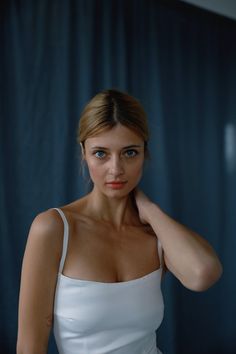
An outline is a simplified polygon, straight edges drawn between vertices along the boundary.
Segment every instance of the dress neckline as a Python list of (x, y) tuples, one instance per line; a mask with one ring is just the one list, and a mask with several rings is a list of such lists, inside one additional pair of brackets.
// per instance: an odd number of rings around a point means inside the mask
[(138, 282), (144, 281), (156, 275), (162, 274), (161, 273), (162, 267), (159, 267), (159, 268), (143, 276), (125, 281), (115, 282), (104, 282), (92, 280), (88, 280), (84, 279), (74, 278), (67, 276), (62, 273), (58, 273), (58, 276), (64, 280), (68, 282), (72, 282), (76, 284), (83, 284), (103, 286), (123, 286), (131, 284), (140, 283)]

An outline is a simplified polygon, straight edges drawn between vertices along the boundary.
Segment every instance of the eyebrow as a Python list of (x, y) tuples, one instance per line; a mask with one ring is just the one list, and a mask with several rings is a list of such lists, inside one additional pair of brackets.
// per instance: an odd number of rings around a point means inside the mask
[[(122, 150), (134, 148), (141, 148), (142, 146), (143, 145), (132, 144), (134, 145), (129, 145), (122, 148)], [(99, 146), (95, 146), (90, 149), (95, 150), (108, 150), (110, 149), (105, 147)]]

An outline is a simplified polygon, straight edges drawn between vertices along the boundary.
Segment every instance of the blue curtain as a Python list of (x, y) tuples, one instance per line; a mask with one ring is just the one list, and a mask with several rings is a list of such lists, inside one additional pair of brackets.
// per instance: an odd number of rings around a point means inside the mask
[[(106, 88), (115, 88), (127, 91), (141, 101), (148, 115), (151, 133), (150, 151), (152, 159), (146, 164), (142, 187), (148, 195), (173, 217), (203, 235), (215, 248), (223, 264), (224, 273), (220, 281), (205, 293), (194, 293), (184, 288), (171, 274), (167, 274), (163, 283), (163, 289), (166, 307), (164, 321), (158, 333), (158, 345), (165, 354), (236, 354), (235, 320), (236, 314), (236, 285), (235, 281), (236, 223), (235, 211), (236, 191), (236, 22), (185, 4), (179, 1), (125, 0), (49, 0), (2, 0), (0, 7), (0, 201), (0, 260), (1, 280), (0, 303), (1, 318), (0, 325), (0, 353), (11, 354), (15, 352), (18, 298), (22, 258), (30, 225), (35, 215), (43, 210), (70, 202), (86, 193), (87, 184), (80, 173), (80, 159), (76, 141), (76, 132), (79, 116), (83, 106), (95, 93)], [(57, 353), (52, 337), (49, 352), (53, 354)]]

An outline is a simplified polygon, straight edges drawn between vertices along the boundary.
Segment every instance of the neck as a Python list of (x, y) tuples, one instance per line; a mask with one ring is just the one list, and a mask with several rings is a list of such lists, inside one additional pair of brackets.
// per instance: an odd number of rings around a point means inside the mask
[(121, 198), (109, 198), (103, 194), (95, 188), (94, 188), (90, 194), (88, 195), (87, 211), (92, 218), (102, 221), (108, 222), (113, 226), (119, 230), (123, 224), (129, 224), (136, 225), (140, 223), (137, 211), (135, 208), (131, 195), (128, 195)]

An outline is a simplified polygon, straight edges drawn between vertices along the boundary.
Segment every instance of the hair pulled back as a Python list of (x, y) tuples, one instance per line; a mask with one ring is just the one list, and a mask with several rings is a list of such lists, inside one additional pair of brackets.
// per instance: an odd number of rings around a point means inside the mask
[(85, 107), (81, 114), (78, 132), (78, 142), (84, 145), (85, 140), (88, 138), (93, 137), (102, 132), (114, 128), (118, 123), (130, 129), (143, 138), (145, 145), (145, 151), (149, 137), (147, 119), (146, 114), (142, 106), (136, 98), (126, 93), (113, 89), (109, 89), (101, 92), (94, 96)]

